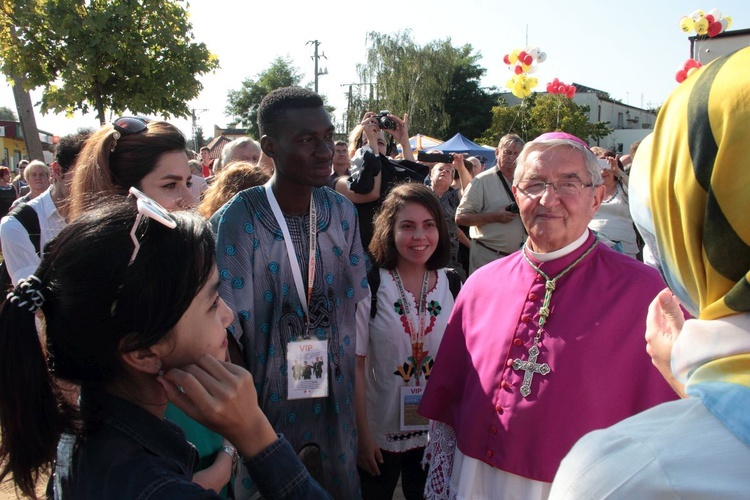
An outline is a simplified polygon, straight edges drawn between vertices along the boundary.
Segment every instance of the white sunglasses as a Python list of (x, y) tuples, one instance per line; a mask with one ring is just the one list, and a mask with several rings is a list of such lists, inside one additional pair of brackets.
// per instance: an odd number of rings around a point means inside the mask
[(141, 244), (136, 233), (142, 221), (146, 218), (152, 219), (171, 229), (176, 227), (176, 222), (167, 210), (135, 187), (131, 187), (128, 192), (137, 199), (138, 214), (131, 230), (130, 235), (134, 245), (134, 250), (128, 264), (129, 267), (135, 260), (140, 248)]

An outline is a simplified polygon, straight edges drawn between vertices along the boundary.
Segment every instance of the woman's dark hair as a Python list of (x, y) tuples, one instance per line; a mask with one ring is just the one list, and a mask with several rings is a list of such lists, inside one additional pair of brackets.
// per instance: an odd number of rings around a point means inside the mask
[(35, 480), (54, 461), (57, 442), (62, 432), (79, 432), (83, 425), (56, 384), (56, 379), (91, 387), (104, 387), (124, 373), (120, 354), (146, 348), (166, 339), (215, 268), (215, 243), (207, 222), (195, 212), (172, 212), (178, 227), (171, 229), (154, 220), (144, 219), (137, 232), (141, 245), (133, 264), (127, 265), (135, 248), (130, 235), (138, 211), (132, 200), (115, 199), (101, 208), (84, 213), (50, 242), (35, 275), (41, 283), (36, 288), (43, 294), (44, 341), (40, 342), (35, 327), (34, 314), (7, 300), (0, 314), (0, 422), (2, 432), (0, 481), (11, 473), (23, 493), (33, 497)]
[(127, 134), (116, 133), (113, 124), (106, 124), (87, 139), (77, 161), (70, 195), (71, 215), (74, 218), (89, 208), (101, 205), (101, 198), (113, 194), (126, 196), (130, 187), (140, 187), (141, 180), (154, 169), (159, 158), (165, 153), (175, 151), (186, 151), (186, 140), (180, 130), (167, 122), (159, 121), (148, 122), (146, 129), (140, 132)]
[(393, 187), (383, 202), (382, 206), (374, 222), (374, 231), (372, 239), (369, 245), (369, 251), (376, 265), (382, 268), (392, 270), (397, 267), (398, 259), (398, 253), (395, 243), (395, 223), (399, 212), (407, 203), (417, 203), (425, 207), (434, 218), (438, 229), (439, 239), (435, 250), (426, 263), (427, 269), (432, 270), (441, 269), (447, 265), (450, 255), (450, 239), (444, 214), (438, 198), (430, 188), (419, 183), (413, 182), (406, 182)]

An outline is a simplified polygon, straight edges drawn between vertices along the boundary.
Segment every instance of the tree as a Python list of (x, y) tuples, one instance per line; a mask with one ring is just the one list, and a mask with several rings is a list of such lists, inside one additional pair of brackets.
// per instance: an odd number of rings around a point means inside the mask
[(166, 118), (171, 115), (185, 117), (189, 115), (188, 102), (198, 96), (202, 86), (196, 76), (218, 68), (218, 61), (203, 44), (193, 42), (192, 28), (184, 8), (175, 0), (92, 0), (84, 3), (79, 0), (0, 0), (0, 55), (3, 71), (7, 76), (23, 75), (25, 89), (44, 87), (40, 111), (71, 114), (75, 111), (88, 112), (92, 107), (100, 122), (105, 122), (107, 110), (117, 114), (126, 110), (139, 114), (159, 114)]
[(495, 87), (484, 89), (480, 87), (480, 79), (487, 71), (476, 64), (481, 54), (471, 54), (471, 46), (467, 45), (459, 49), (459, 58), (454, 70), (451, 87), (445, 102), (445, 109), (450, 117), (450, 122), (445, 134), (448, 138), (453, 137), (456, 133), (460, 133), (472, 140), (479, 137), (492, 124), (492, 108), (497, 102), (499, 94)]
[(557, 95), (532, 93), (530, 97), (526, 98), (519, 105), (509, 106), (502, 98), (499, 105), (493, 108), (493, 118), (491, 127), (477, 140), (485, 144), (496, 144), (503, 135), (510, 133), (516, 133), (525, 140), (531, 140), (544, 132), (555, 131), (563, 131), (574, 135), (584, 140), (595, 140), (603, 138), (612, 133), (613, 129), (608, 126), (606, 122), (589, 123), (588, 118), (589, 106), (580, 106), (564, 96)]
[(423, 47), (415, 44), (408, 30), (394, 35), (387, 35), (375, 32), (368, 33), (367, 37), (370, 44), (366, 64), (358, 65), (360, 83), (350, 99), (347, 126), (352, 129), (366, 110), (388, 109), (398, 115), (409, 113), (409, 131), (442, 137), (459, 131), (472, 135), (477, 134), (489, 126), (493, 99), (479, 85), (479, 78), (487, 71), (477, 65), (481, 54), (474, 54), (471, 44), (456, 48), (452, 46), (450, 39), (433, 41)]
[(228, 94), (228, 103), (224, 111), (235, 120), (234, 124), (248, 129), (248, 134), (255, 138), (260, 137), (257, 122), (257, 108), (263, 98), (274, 89), (290, 86), (299, 86), (303, 75), (294, 67), (289, 59), (277, 57), (270, 67), (256, 76), (257, 80), (247, 79), (243, 81), (239, 90), (230, 90)]
[(195, 128), (192, 147), (193, 147), (194, 151), (198, 152), (202, 146), (206, 146), (207, 142), (204, 136), (202, 126), (196, 126)]
[(11, 109), (5, 106), (0, 106), (0, 120), (15, 121), (19, 120), (18, 119), (14, 111)]

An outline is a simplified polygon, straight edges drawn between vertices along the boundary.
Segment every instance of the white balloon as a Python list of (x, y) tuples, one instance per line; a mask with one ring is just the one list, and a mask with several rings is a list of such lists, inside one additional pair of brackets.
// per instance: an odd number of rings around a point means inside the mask
[(539, 47), (535, 47), (528, 50), (527, 49), (527, 53), (531, 55), (535, 60), (539, 57), (540, 52), (541, 54), (541, 50)]
[(547, 57), (547, 56), (546, 52), (540, 52), (538, 58), (537, 56), (537, 61), (538, 63), (542, 63), (546, 61)]
[(721, 32), (723, 32), (727, 29), (729, 22), (727, 19), (721, 18), (719, 21), (722, 27)]
[(696, 22), (702, 18), (706, 16), (705, 15), (704, 11), (699, 9), (692, 12), (689, 17), (694, 21)]

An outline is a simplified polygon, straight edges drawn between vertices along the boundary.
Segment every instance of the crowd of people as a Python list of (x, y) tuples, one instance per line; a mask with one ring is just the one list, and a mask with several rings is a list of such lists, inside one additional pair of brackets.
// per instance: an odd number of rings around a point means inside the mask
[(458, 154), (415, 157), (409, 144), (408, 115), (366, 113), (347, 141), (334, 141), (334, 128), (320, 95), (299, 87), (280, 88), (264, 97), (257, 110), (260, 139), (240, 138), (226, 145), (214, 161), (207, 150), (189, 151), (183, 133), (167, 122), (123, 116), (93, 132), (61, 138), (52, 164), (24, 163), (23, 181), (12, 181), (8, 169), (0, 166), (0, 242), (11, 287), (0, 312), (0, 480), (11, 478), (22, 495), (34, 497), (45, 486), (48, 498), (393, 498), (399, 479), (406, 499), (743, 498), (750, 487), (750, 334), (750, 268), (744, 190), (750, 175), (745, 127), (750, 117), (746, 71), (750, 47), (707, 65), (674, 92), (661, 111), (653, 132), (624, 158), (565, 132), (551, 131), (526, 141), (512, 133), (498, 139), (497, 166), (484, 170), (485, 159)]

